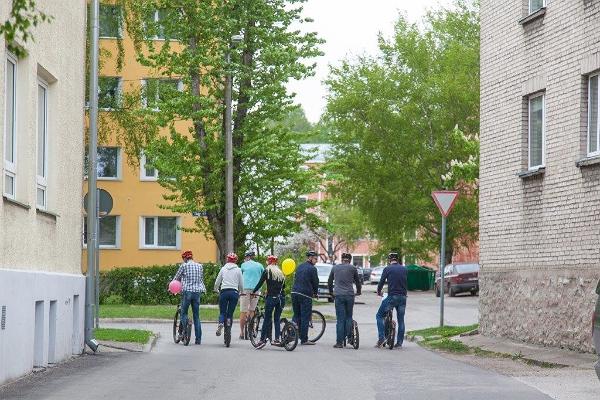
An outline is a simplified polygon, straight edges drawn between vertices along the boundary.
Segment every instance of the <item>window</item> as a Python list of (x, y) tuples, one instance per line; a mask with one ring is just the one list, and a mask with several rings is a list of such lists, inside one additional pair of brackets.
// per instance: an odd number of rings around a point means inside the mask
[(175, 38), (172, 32), (167, 32), (167, 28), (163, 22), (166, 19), (175, 16), (175, 14), (169, 15), (167, 9), (160, 9), (152, 12), (148, 15), (147, 20), (146, 28), (148, 37), (158, 40), (175, 39)]
[(182, 84), (180, 80), (172, 79), (166, 79), (148, 78), (143, 81), (143, 103), (146, 108), (159, 109), (160, 103), (164, 102), (173, 97), (175, 93), (181, 90), (181, 86)]
[(180, 236), (178, 228), (178, 217), (142, 217), (141, 242), (143, 248), (159, 248), (174, 249), (179, 248)]
[(140, 179), (143, 181), (156, 181), (158, 178), (158, 170), (147, 163), (147, 158), (145, 154), (143, 154), (140, 160)]
[(529, 169), (535, 169), (544, 166), (545, 158), (545, 144), (545, 94), (538, 94), (530, 97), (528, 104), (528, 165)]
[(100, 4), (99, 17), (99, 36), (102, 38), (122, 38), (122, 11), (120, 6), (103, 4)]
[(113, 109), (118, 107), (120, 103), (121, 83), (121, 78), (117, 77), (99, 77), (98, 104), (99, 109)]
[(47, 102), (48, 89), (45, 83), (39, 81), (38, 86), (37, 132), (37, 207), (45, 210), (47, 203), (47, 189), (48, 141), (48, 125), (47, 121), (48, 115), (48, 100)]
[(4, 193), (7, 197), (14, 198), (16, 190), (16, 123), (17, 95), (16, 90), (17, 68), (17, 61), (13, 56), (8, 56), (6, 63), (5, 92), (5, 124), (4, 147)]
[(529, 0), (529, 13), (531, 14), (539, 10), (544, 7), (545, 7), (545, 0)]
[(600, 124), (599, 120), (600, 110), (600, 95), (599, 86), (600, 74), (595, 74), (597, 75), (590, 76), (588, 86), (588, 155), (596, 155), (600, 154)]
[[(100, 218), (99, 231), (99, 244), (100, 248), (118, 248), (120, 245), (120, 216), (105, 216)], [(87, 218), (84, 218), (84, 245), (87, 245), (88, 230), (87, 229)]]
[(120, 179), (120, 147), (98, 147), (97, 164), (97, 177), (100, 179)]

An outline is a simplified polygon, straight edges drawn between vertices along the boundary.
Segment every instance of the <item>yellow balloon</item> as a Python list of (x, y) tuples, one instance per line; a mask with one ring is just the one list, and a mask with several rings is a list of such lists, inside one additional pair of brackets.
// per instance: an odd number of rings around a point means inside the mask
[(294, 260), (289, 258), (285, 259), (282, 263), (282, 271), (286, 276), (294, 273), (296, 268), (296, 264)]

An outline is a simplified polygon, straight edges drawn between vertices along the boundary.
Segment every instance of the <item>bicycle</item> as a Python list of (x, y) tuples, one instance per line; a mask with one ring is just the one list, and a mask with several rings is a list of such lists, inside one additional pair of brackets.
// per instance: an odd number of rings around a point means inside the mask
[[(326, 321), (324, 315), (320, 312), (313, 309), (311, 313), (311, 317), (309, 321), (308, 328), (308, 341), (315, 343), (322, 337), (325, 331), (326, 327)], [(295, 294), (310, 298), (312, 301), (312, 297), (296, 292), (292, 292), (292, 294)]]
[[(287, 351), (293, 351), (297, 346), (299, 338), (298, 328), (294, 322), (290, 321), (286, 318), (280, 318), (281, 330), (280, 344), (274, 344), (271, 335), (271, 331), (267, 337), (272, 346), (283, 347)], [(262, 330), (261, 322), (264, 323), (265, 314), (264, 313), (264, 309), (257, 304), (256, 310), (254, 315), (250, 321), (249, 338), (253, 347), (257, 348), (259, 341), (259, 335)], [(259, 295), (259, 297), (265, 299), (265, 296)]]
[(178, 304), (173, 323), (173, 339), (176, 345), (181, 342), (186, 346), (188, 346), (191, 338), (192, 328), (192, 322), (188, 315), (187, 326), (185, 330), (184, 330), (180, 322), (180, 316), (182, 311), (181, 304)]
[(396, 336), (396, 321), (393, 320), (393, 312), (394, 308), (390, 307), (389, 311), (386, 311), (384, 319), (384, 340), (383, 347), (388, 346), (390, 350), (394, 350), (394, 344)]
[(351, 345), (355, 350), (359, 349), (360, 340), (359, 335), (358, 325), (356, 321), (354, 319), (352, 322), (351, 333), (345, 338), (344, 339), (343, 345), (345, 348), (347, 343)]

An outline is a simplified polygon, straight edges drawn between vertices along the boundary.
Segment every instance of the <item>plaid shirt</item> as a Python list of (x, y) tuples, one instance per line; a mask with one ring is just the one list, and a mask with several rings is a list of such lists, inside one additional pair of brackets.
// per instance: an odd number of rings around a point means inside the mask
[(179, 269), (174, 278), (174, 280), (178, 280), (182, 282), (183, 289), (181, 290), (185, 291), (205, 293), (206, 291), (203, 278), (203, 266), (191, 260), (185, 263), (182, 263)]

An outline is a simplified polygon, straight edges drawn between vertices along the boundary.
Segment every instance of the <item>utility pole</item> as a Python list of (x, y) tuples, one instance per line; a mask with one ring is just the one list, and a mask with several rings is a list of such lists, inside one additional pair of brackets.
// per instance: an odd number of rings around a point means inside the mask
[(99, 0), (91, 0), (90, 36), (90, 81), (89, 104), (89, 136), (88, 159), (88, 185), (87, 226), (87, 263), (86, 286), (85, 319), (85, 342), (94, 353), (98, 349), (98, 344), (95, 339), (93, 330), (94, 324), (94, 312), (96, 284), (96, 260), (98, 223), (97, 200), (97, 147), (98, 93), (98, 64), (99, 52), (98, 48), (99, 38)]
[(232, 126), (232, 82), (231, 59), (231, 50), (242, 41), (243, 37), (240, 35), (234, 35), (231, 39), (230, 45), (225, 57), (226, 80), (225, 83), (225, 114), (224, 118), (225, 136), (226, 183), (225, 187), (226, 191), (226, 208), (225, 231), (225, 241), (226, 253), (232, 253), (234, 250), (234, 237), (233, 226), (234, 222), (233, 201), (233, 149)]

